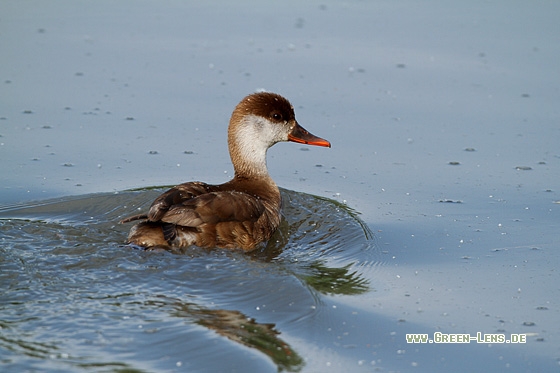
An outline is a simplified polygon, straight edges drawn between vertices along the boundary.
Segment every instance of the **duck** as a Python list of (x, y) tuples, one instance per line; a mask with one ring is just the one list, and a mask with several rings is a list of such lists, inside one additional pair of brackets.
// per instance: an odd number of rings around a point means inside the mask
[(130, 230), (127, 240), (128, 244), (149, 250), (158, 249), (174, 251), (190, 247), (236, 249), (249, 252), (270, 239), (280, 224), (282, 200), (279, 188), (269, 174), (266, 161), (267, 150), (276, 143), (285, 141), (330, 148), (330, 142), (310, 133), (297, 122), (292, 104), (283, 96), (270, 92), (257, 92), (244, 97), (234, 109), (229, 122), (228, 133), (228, 148), (234, 171), (234, 178), (222, 184), (213, 185), (197, 181), (180, 184), (168, 190), (155, 199), (147, 213), (124, 218), (121, 223), (137, 222)]

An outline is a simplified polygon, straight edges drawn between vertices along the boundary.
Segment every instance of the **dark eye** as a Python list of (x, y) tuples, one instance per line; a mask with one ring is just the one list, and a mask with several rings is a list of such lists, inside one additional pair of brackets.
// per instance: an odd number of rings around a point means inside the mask
[(274, 120), (279, 121), (283, 120), (282, 114), (275, 112), (274, 111), (271, 115)]

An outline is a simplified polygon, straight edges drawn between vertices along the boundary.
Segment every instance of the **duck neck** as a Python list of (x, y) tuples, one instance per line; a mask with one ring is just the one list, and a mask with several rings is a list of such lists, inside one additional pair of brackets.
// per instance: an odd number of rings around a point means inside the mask
[(235, 171), (235, 177), (242, 178), (271, 179), (267, 169), (266, 156), (269, 145), (263, 142), (258, 136), (254, 136), (250, 133), (243, 133), (244, 129), (232, 134), (231, 132), (228, 138), (229, 151), (231, 160)]

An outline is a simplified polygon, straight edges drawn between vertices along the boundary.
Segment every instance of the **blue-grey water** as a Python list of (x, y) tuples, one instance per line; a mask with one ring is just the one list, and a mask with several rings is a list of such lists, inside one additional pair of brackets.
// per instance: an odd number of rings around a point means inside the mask
[[(197, 371), (366, 371), (556, 371), (560, 365), (560, 250), (558, 228), (560, 224), (560, 89), (558, 23), (560, 5), (555, 2), (467, 1), (228, 2), (148, 1), (75, 1), (3, 0), (0, 7), (0, 372)], [(190, 249), (181, 254), (143, 252), (123, 245), (129, 226), (117, 224), (121, 217), (147, 208), (164, 186), (195, 180), (218, 184), (230, 179), (233, 171), (227, 154), (226, 127), (231, 111), (242, 97), (260, 88), (280, 93), (292, 101), (300, 125), (333, 143), (331, 149), (279, 143), (269, 150), (268, 166), (284, 197), (284, 221), (267, 248), (248, 255), (227, 251)], [(410, 344), (405, 335), (439, 333), (524, 335), (527, 343)]]
[(98, 370), (168, 371), (275, 370), (300, 371), (306, 364), (300, 347), (311, 331), (323, 333), (332, 326), (320, 319), (328, 298), (338, 295), (353, 296), (375, 290), (376, 285), (366, 274), (373, 270), (379, 257), (368, 229), (351, 210), (336, 202), (317, 197), (284, 191), (284, 217), (281, 227), (266, 247), (249, 255), (223, 250), (188, 249), (182, 255), (141, 251), (124, 245), (127, 229), (116, 222), (138, 208), (146, 207), (164, 189), (94, 195), (48, 201), (2, 210), (0, 224), (2, 229), (1, 268), (2, 362), (15, 371), (43, 370), (72, 371), (80, 368)]

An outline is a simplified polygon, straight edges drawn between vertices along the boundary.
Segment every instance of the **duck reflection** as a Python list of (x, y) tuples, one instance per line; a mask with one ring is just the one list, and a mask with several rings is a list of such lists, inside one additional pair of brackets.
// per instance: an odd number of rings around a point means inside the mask
[(350, 271), (351, 264), (345, 266), (341, 268), (330, 268), (318, 261), (306, 267), (309, 274), (305, 275), (296, 275), (299, 279), (303, 281), (306, 285), (323, 294), (352, 295), (361, 294), (370, 290), (369, 281), (361, 276), (357, 271)]
[(258, 323), (253, 319), (236, 310), (212, 309), (208, 309), (192, 303), (186, 303), (176, 302), (174, 311), (172, 312), (173, 316), (184, 317), (194, 320), (195, 323), (210, 329), (232, 341), (257, 350), (263, 353), (271, 358), (278, 368), (278, 371), (284, 371), (297, 372), (301, 370), (304, 365), (304, 360), (294, 349), (279, 337), (280, 333), (274, 329), (275, 325), (271, 324)]

